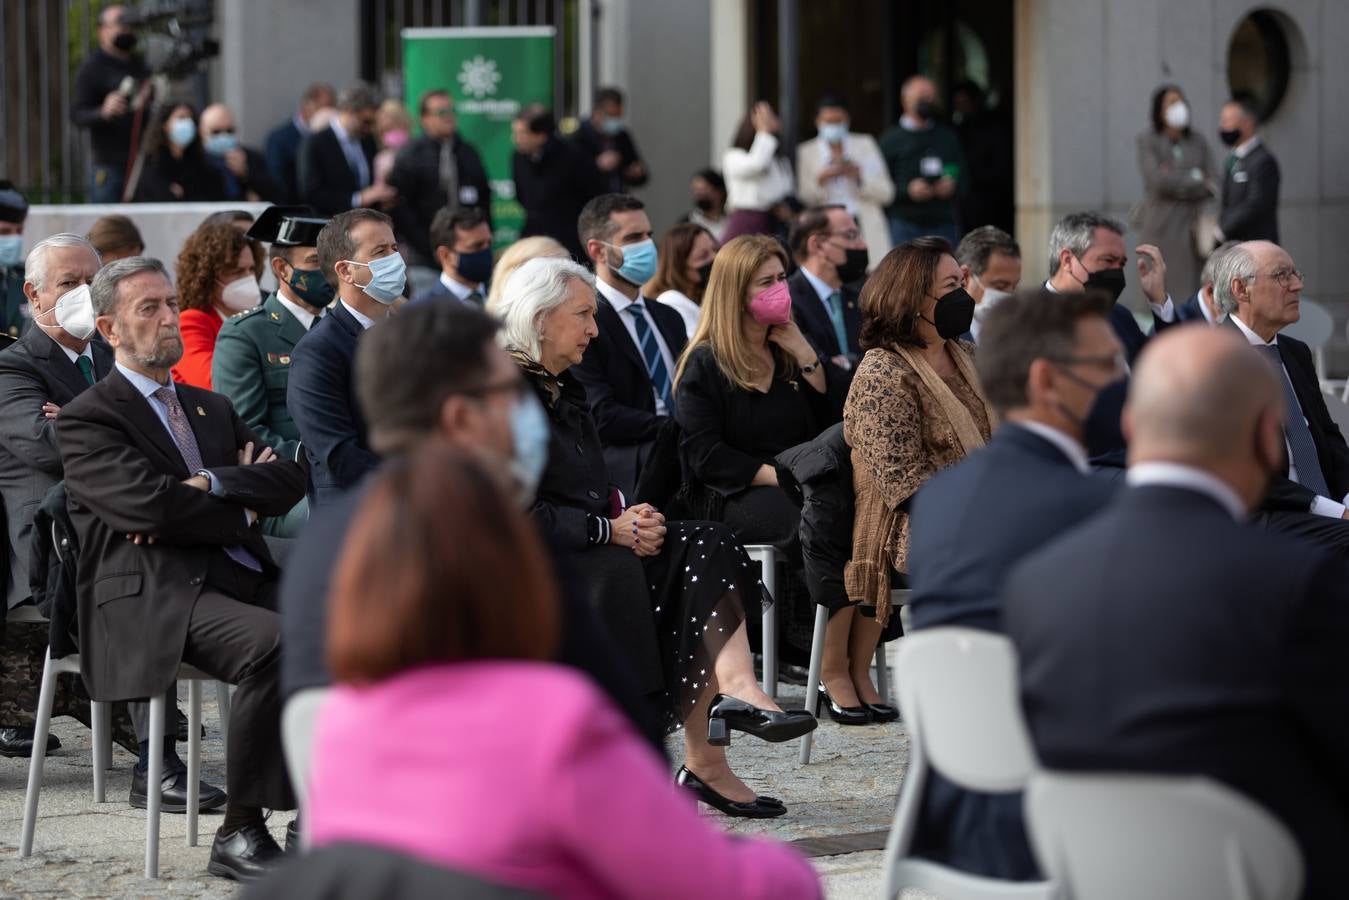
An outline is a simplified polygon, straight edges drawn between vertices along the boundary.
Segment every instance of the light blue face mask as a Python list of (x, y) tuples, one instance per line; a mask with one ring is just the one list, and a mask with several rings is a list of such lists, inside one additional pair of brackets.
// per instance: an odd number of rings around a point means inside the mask
[(521, 490), (522, 501), (527, 505), (533, 502), (537, 488), (547, 464), (550, 429), (547, 417), (538, 399), (530, 389), (522, 394), (513, 407), (510, 414), (513, 446), (513, 457), (510, 468)]
[(819, 126), (818, 132), (820, 137), (828, 143), (833, 144), (841, 144), (847, 134), (848, 126), (846, 123), (826, 123)]
[(22, 246), (23, 240), (21, 235), (0, 236), (0, 268), (12, 268), (17, 266), (23, 261)]
[(655, 274), (659, 257), (654, 239), (649, 238), (640, 242), (621, 246), (605, 244), (619, 251), (623, 257), (623, 265), (612, 270), (625, 280), (639, 287), (651, 279)]
[(184, 118), (179, 118), (171, 121), (169, 128), (169, 138), (172, 143), (181, 148), (187, 147), (196, 138), (196, 125), (192, 119)]
[(606, 135), (615, 136), (622, 132), (625, 127), (624, 119), (609, 117), (602, 124), (602, 130)]
[(368, 263), (364, 263), (352, 260), (344, 260), (350, 265), (368, 267), (372, 275), (371, 281), (365, 285), (356, 285), (369, 296), (384, 305), (389, 305), (402, 295), (406, 282), (406, 265), (400, 253), (396, 253), (376, 259)]
[(222, 132), (211, 135), (205, 143), (205, 149), (210, 153), (217, 156), (223, 156), (239, 146), (237, 135), (230, 133)]

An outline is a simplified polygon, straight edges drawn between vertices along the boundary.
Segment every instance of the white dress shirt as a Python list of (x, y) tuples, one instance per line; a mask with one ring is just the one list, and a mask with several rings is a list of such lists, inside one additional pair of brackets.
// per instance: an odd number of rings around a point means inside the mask
[(1226, 483), (1210, 473), (1198, 468), (1174, 462), (1144, 462), (1129, 467), (1126, 477), (1128, 484), (1135, 487), (1151, 485), (1177, 488), (1204, 495), (1218, 503), (1237, 521), (1244, 521), (1248, 514), (1246, 507), (1235, 490)]
[(78, 358), (82, 356), (89, 359), (92, 367), (93, 360), (91, 351), (88, 343), (82, 352), (77, 353), (59, 342), (55, 342), (70, 360), (74, 364)]
[(701, 307), (686, 295), (676, 289), (670, 289), (660, 294), (655, 300), (672, 308), (678, 312), (683, 320), (687, 338), (692, 339), (701, 318)]
[(808, 283), (812, 286), (819, 297), (823, 310), (832, 325), (832, 310), (828, 300), (830, 296), (837, 291), (841, 294), (841, 288), (837, 289), (830, 286), (811, 272), (804, 265), (800, 269)]
[(1086, 475), (1090, 474), (1091, 468), (1085, 449), (1075, 440), (1057, 429), (1039, 422), (1021, 420), (1012, 422), (1007, 422), (1005, 426), (1024, 428), (1052, 444), (1063, 454), (1079, 473)]
[(346, 309), (361, 326), (363, 330), (367, 330), (376, 324), (374, 320), (370, 318), (343, 301), (340, 301), (344, 309)]
[[(1149, 298), (1148, 303), (1154, 315), (1164, 322), (1171, 323), (1175, 317), (1175, 308), (1171, 297), (1168, 293), (1163, 304), (1155, 304)], [(1048, 279), (1044, 285), (1045, 289), (1052, 293), (1060, 293)]]
[(295, 317), (306, 331), (310, 329), (316, 319), (321, 317), (321, 313), (317, 315), (285, 297), (279, 290), (276, 297), (283, 307)]
[(726, 208), (731, 211), (744, 210), (766, 211), (795, 191), (795, 181), (790, 164), (786, 158), (775, 155), (779, 145), (778, 138), (766, 132), (759, 132), (748, 151), (734, 148), (725, 151), (723, 158), (723, 175), (727, 188)]
[(341, 124), (339, 117), (334, 117), (330, 126), (338, 140), (340, 146), (348, 163), (354, 170), (359, 187), (352, 195), (352, 207), (360, 207), (360, 189), (370, 186), (371, 182), (370, 168), (360, 141), (348, 133)]
[(1260, 136), (1257, 134), (1233, 148), (1232, 153), (1238, 159), (1243, 159), (1251, 152), (1261, 144)]
[[(597, 291), (608, 301), (617, 313), (640, 357), (641, 353), (641, 343), (638, 337), (633, 314), (626, 310), (636, 301), (629, 299), (619, 291), (601, 279), (596, 279)], [(675, 372), (673, 357), (653, 317), (648, 313), (647, 318), (672, 384)], [(668, 409), (663, 398), (653, 385), (652, 390), (657, 415), (669, 415), (673, 412)], [(648, 306), (653, 302), (642, 297), (644, 306)]]
[[(462, 303), (474, 306), (481, 306), (485, 294), (481, 284), (474, 286), (468, 286), (463, 284), (442, 271), (440, 275), (440, 281), (452, 295)], [(473, 292), (479, 293), (479, 301), (474, 301), (469, 299)]]
[[(1349, 494), (1340, 501), (1320, 496), (1314, 497), (1309, 511), (1316, 515), (1334, 518), (1342, 518), (1349, 503)], [(1277, 334), (1273, 341), (1267, 342), (1248, 327), (1234, 312), (1228, 316), (1252, 346), (1277, 346)], [(1285, 436), (1289, 480), (1300, 483), (1291, 446)], [(1280, 359), (1280, 370), (1283, 378), (1292, 384), (1285, 367)], [(1300, 408), (1296, 412), (1306, 420), (1305, 412)], [(1297, 397), (1294, 390), (1292, 396)]]

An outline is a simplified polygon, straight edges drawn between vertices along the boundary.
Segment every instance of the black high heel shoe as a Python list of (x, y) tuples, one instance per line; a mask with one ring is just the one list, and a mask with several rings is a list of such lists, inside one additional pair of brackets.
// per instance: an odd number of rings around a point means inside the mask
[(769, 742), (783, 742), (803, 735), (815, 729), (818, 723), (814, 715), (804, 710), (772, 711), (756, 707), (745, 701), (723, 694), (718, 694), (713, 697), (708, 710), (708, 743), (715, 746), (728, 746), (730, 742), (730, 729), (736, 729)]
[(753, 801), (747, 802), (732, 801), (721, 795), (683, 765), (676, 774), (676, 783), (692, 791), (698, 800), (731, 817), (764, 818), (771, 818), (784, 815), (787, 809), (781, 801), (773, 797), (759, 796)]
[(899, 717), (899, 710), (893, 705), (880, 703), (878, 704), (873, 704), (863, 701), (862, 706), (871, 713), (872, 721), (876, 723), (885, 723), (896, 721)]
[(818, 686), (818, 692), (816, 700), (816, 711), (817, 715), (822, 702), (826, 705), (831, 719), (838, 724), (849, 726), (865, 725), (873, 721), (873, 714), (870, 708), (864, 705), (855, 707), (844, 707), (836, 703), (829, 694), (825, 685), (822, 680)]

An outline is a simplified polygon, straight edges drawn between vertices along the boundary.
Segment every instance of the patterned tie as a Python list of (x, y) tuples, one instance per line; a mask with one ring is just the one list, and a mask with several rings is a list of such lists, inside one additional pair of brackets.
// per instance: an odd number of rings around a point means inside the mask
[[(195, 436), (173, 386), (165, 386), (154, 391), (152, 395), (166, 406), (168, 413), (169, 430), (190, 473), (196, 473), (204, 468)], [(226, 554), (237, 563), (257, 572), (262, 571), (262, 567), (253, 555), (244, 547), (236, 545), (223, 548)]]
[(644, 359), (652, 385), (665, 404), (667, 411), (674, 409), (670, 392), (670, 377), (652, 326), (647, 316), (645, 306), (641, 300), (637, 300), (627, 308), (633, 317), (641, 353)]
[(1225, 170), (1228, 175), (1230, 175), (1236, 165), (1238, 158), (1235, 152), (1229, 152), (1226, 158), (1225, 165)]
[(80, 354), (75, 361), (76, 365), (87, 383), (92, 386), (95, 382), (95, 380), (92, 368), (92, 363), (89, 357)]
[(1328, 497), (1329, 493), (1315, 444), (1294, 389), (1283, 366), (1277, 345), (1266, 345), (1256, 347), (1276, 369), (1284, 388), (1286, 403), (1285, 435), (1292, 452), (1293, 464), (1297, 470), (1298, 482), (1319, 496)]
[(829, 314), (838, 344), (840, 354), (845, 354), (849, 352), (846, 326), (843, 308), (843, 300), (841, 291), (835, 290), (828, 297)]

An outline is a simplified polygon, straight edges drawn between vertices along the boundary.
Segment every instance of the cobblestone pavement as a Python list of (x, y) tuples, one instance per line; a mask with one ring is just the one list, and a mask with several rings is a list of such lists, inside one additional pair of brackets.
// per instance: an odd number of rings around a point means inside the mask
[[(199, 847), (185, 847), (186, 823), (183, 815), (162, 816), (161, 879), (155, 883), (142, 878), (145, 812), (127, 806), (132, 756), (115, 747), (106, 804), (93, 803), (88, 731), (71, 719), (58, 719), (52, 726), (64, 746), (47, 760), (33, 857), (25, 860), (18, 853), (28, 761), (0, 758), (0, 897), (145, 897), (228, 898), (237, 894), (233, 883), (206, 875), (205, 868), (218, 815), (201, 816)], [(782, 798), (791, 809), (785, 817), (769, 820), (729, 820), (709, 810), (709, 819), (738, 833), (761, 833), (788, 840), (854, 835), (888, 829), (907, 756), (907, 740), (901, 723), (843, 729), (825, 718), (817, 730), (811, 765), (803, 767), (797, 763), (798, 741), (770, 745), (738, 733), (729, 752), (734, 769), (756, 790)], [(830, 898), (877, 897), (880, 892), (881, 852), (873, 850), (813, 858)], [(203, 707), (208, 736), (203, 743), (203, 767), (207, 781), (223, 786), (223, 752), (211, 690)], [(802, 706), (802, 688), (783, 685), (784, 706)], [(277, 814), (270, 823), (274, 836), (281, 842), (290, 814)], [(678, 761), (678, 741), (671, 741), (671, 758)]]

